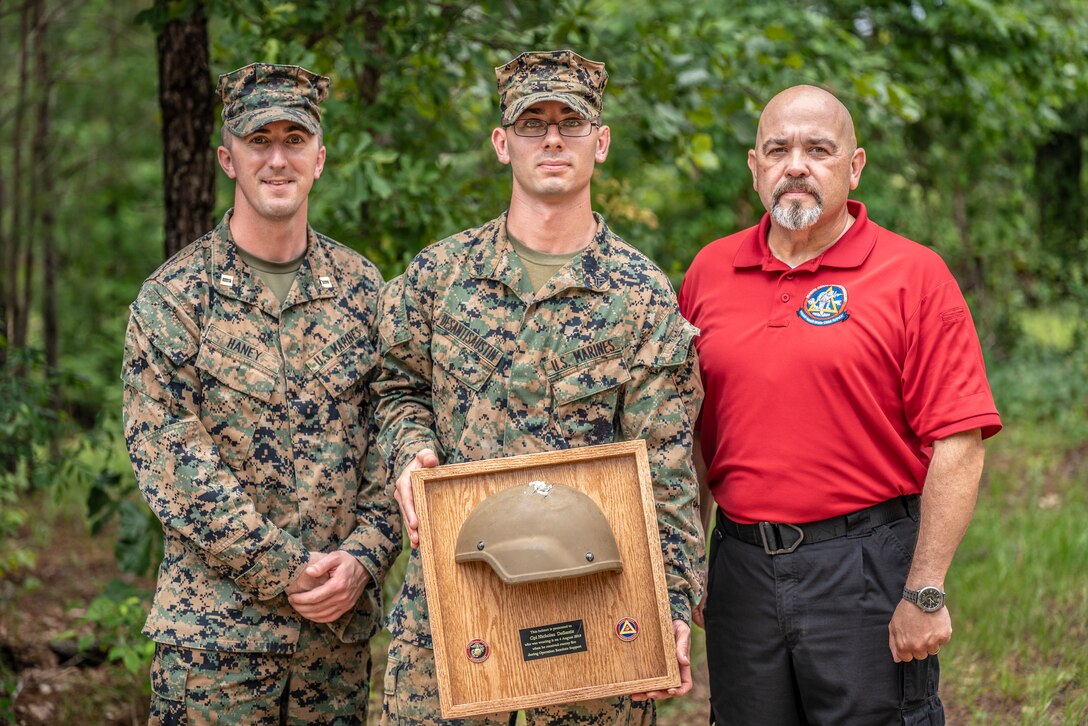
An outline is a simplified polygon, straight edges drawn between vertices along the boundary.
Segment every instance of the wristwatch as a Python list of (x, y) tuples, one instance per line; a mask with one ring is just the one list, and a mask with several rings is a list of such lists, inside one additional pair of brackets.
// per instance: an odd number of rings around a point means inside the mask
[(925, 612), (929, 613), (934, 612), (944, 607), (945, 597), (946, 593), (938, 588), (933, 586), (927, 586), (917, 590), (912, 590), (904, 587), (902, 594), (903, 599), (916, 605)]

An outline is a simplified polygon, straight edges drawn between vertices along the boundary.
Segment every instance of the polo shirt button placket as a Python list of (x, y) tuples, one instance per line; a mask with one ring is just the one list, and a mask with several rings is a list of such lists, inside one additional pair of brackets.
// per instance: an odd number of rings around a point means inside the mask
[(785, 281), (794, 276), (790, 273), (779, 275), (777, 283), (777, 288), (772, 299), (777, 299), (778, 303), (772, 305), (772, 309), (768, 325), (770, 327), (788, 327), (792, 317), (791, 313), (783, 309), (782, 305), (789, 306), (793, 296), (789, 290), (792, 286), (785, 284)]

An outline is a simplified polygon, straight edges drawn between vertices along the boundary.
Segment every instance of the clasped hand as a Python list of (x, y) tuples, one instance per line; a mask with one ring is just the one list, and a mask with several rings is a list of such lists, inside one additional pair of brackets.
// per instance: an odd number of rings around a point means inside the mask
[(299, 614), (316, 623), (326, 623), (335, 621), (355, 605), (370, 579), (369, 573), (354, 556), (340, 550), (329, 553), (311, 552), (309, 561), (303, 572), (287, 589), (288, 601)]

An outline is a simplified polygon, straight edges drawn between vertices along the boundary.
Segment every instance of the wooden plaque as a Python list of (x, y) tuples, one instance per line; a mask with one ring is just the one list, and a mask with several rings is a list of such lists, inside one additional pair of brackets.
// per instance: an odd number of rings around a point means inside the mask
[[(635, 441), (436, 467), (411, 473), (443, 718), (457, 718), (678, 687), (680, 681), (645, 441)], [(494, 493), (538, 481), (569, 486), (591, 497), (609, 521), (623, 564), (623, 572), (600, 572), (572, 578), (506, 585), (486, 561), (455, 562), (455, 545), (462, 525), (476, 505)]]

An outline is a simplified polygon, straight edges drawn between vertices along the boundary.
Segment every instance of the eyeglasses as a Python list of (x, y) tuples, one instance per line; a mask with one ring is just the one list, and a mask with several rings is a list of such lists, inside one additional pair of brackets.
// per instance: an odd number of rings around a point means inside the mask
[(512, 124), (507, 124), (505, 128), (512, 127), (516, 135), (524, 137), (542, 137), (547, 135), (550, 126), (555, 125), (560, 135), (564, 137), (583, 137), (588, 136), (593, 128), (600, 125), (581, 118), (571, 118), (563, 119), (557, 122), (549, 122), (539, 118), (520, 118)]

